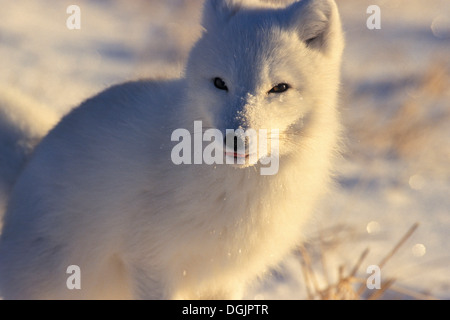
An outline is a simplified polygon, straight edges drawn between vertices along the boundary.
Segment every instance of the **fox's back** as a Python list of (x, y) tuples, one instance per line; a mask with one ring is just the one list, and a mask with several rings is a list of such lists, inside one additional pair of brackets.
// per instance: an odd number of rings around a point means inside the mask
[[(4, 225), (0, 250), (0, 283), (7, 288), (14, 285), (15, 280), (11, 272), (19, 272), (30, 277), (28, 289), (21, 288), (22, 293), (29, 292), (40, 285), (33, 286), (33, 277), (34, 261), (40, 265), (40, 270), (48, 270), (49, 275), (41, 275), (42, 279), (48, 279), (62, 256), (76, 254), (70, 244), (84, 242), (84, 248), (92, 247), (92, 243), (102, 243), (102, 249), (87, 250), (78, 256), (76, 264), (83, 264), (79, 257), (102, 259), (116, 250), (115, 246), (123, 241), (122, 237), (133, 209), (133, 205), (143, 193), (155, 194), (161, 174), (168, 168), (164, 165), (170, 160), (170, 140), (166, 141), (163, 137), (168, 137), (176, 124), (175, 109), (179, 106), (178, 96), (171, 94), (171, 90), (178, 92), (183, 91), (183, 81), (140, 81), (115, 86), (88, 100), (70, 113), (45, 137), (34, 151), (27, 166), (18, 179), (12, 192), (4, 219)], [(59, 277), (64, 284), (65, 273), (61, 272)], [(157, 170), (148, 170), (151, 165)], [(116, 226), (123, 226), (122, 231)], [(61, 266), (63, 271), (68, 266)]]

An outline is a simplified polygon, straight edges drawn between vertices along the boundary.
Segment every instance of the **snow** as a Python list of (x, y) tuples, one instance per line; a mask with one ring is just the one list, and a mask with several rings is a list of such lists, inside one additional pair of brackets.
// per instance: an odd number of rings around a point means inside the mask
[[(347, 39), (347, 46), (344, 58), (342, 91), (341, 95), (342, 117), (347, 129), (347, 150), (339, 163), (336, 189), (323, 203), (307, 230), (308, 240), (306, 245), (311, 252), (319, 283), (324, 284), (327, 278), (336, 279), (340, 264), (350, 270), (366, 247), (371, 249), (357, 274), (366, 279), (368, 265), (377, 265), (413, 224), (419, 222), (419, 227), (382, 269), (382, 281), (394, 276), (397, 287), (443, 299), (450, 299), (450, 254), (448, 250), (450, 218), (450, 3), (446, 0), (374, 0), (370, 2), (381, 7), (381, 30), (369, 30), (366, 25), (368, 3), (355, 0), (338, 0)], [(198, 24), (202, 0), (121, 0), (79, 0), (75, 1), (21, 0), (0, 2), (0, 87), (3, 92), (20, 92), (21, 98), (36, 101), (32, 105), (44, 105), (59, 118), (83, 100), (112, 84), (144, 77), (167, 77), (181, 74), (188, 50), (202, 30)], [(307, 295), (299, 255), (295, 253), (267, 278), (253, 285), (245, 296), (250, 299), (306, 299)], [(75, 3), (81, 8), (81, 30), (69, 30), (66, 26), (66, 7)], [(384, 298), (411, 298), (408, 294), (391, 290)], [(318, 245), (318, 233), (325, 245)], [(320, 265), (325, 260), (326, 272)], [(0, 210), (4, 203), (0, 194)]]

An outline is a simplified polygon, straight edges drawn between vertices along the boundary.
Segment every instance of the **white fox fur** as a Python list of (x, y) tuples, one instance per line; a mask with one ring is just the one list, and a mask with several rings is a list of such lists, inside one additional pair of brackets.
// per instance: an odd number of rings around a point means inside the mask
[(25, 164), (35, 146), (48, 132), (57, 122), (59, 118), (56, 112), (38, 103), (18, 90), (10, 87), (1, 87), (0, 90), (0, 218), (2, 217), (11, 188)]
[[(241, 298), (248, 283), (279, 263), (301, 240), (302, 227), (320, 198), (327, 190), (340, 132), (337, 105), (340, 63), (343, 47), (343, 37), (337, 8), (333, 0), (304, 0), (283, 8), (250, 8), (220, 0), (207, 0), (204, 7), (203, 21), (204, 33), (191, 51), (184, 78), (164, 81), (141, 81), (115, 86), (86, 101), (62, 120), (40, 143), (14, 187), (5, 216), (0, 248), (0, 289), (5, 299), (180, 299)], [(260, 176), (259, 166), (215, 165), (174, 165), (171, 160), (171, 133), (178, 128), (192, 129), (195, 120), (203, 120), (203, 126), (222, 130), (244, 128), (280, 130), (279, 172), (272, 176)], [(81, 269), (81, 290), (68, 290), (66, 268), (75, 264)], [(279, 83), (287, 83), (291, 88), (283, 93), (267, 93)], [(227, 84), (228, 91), (216, 89), (212, 79), (219, 77)]]

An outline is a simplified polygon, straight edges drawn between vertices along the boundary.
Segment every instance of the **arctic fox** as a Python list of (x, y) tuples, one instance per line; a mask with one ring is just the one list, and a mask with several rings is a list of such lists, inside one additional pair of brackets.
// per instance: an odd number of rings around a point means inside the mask
[[(14, 186), (5, 216), (0, 248), (0, 289), (5, 299), (241, 299), (247, 285), (276, 265), (298, 244), (302, 234), (302, 228), (329, 184), (334, 157), (338, 151), (340, 125), (336, 108), (341, 58), (344, 40), (337, 7), (333, 0), (303, 0), (282, 8), (273, 6), (249, 7), (221, 0), (206, 0), (202, 20), (204, 32), (190, 53), (184, 76), (179, 79), (125, 83), (111, 88), (86, 101), (64, 118), (37, 146), (28, 164)], [(193, 128), (194, 121), (201, 121), (204, 128), (279, 130), (279, 172), (274, 175), (260, 175), (260, 162), (249, 165), (175, 165), (170, 156), (174, 145), (170, 136), (177, 128)], [(80, 289), (67, 286), (68, 266), (79, 266)]]

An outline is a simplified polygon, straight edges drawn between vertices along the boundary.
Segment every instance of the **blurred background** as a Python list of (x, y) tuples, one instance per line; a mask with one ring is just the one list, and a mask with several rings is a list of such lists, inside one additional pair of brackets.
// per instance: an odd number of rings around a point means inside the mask
[[(441, 298), (450, 299), (450, 152), (450, 2), (446, 0), (337, 0), (342, 17), (347, 43), (342, 72), (341, 111), (346, 130), (346, 150), (338, 166), (336, 190), (326, 199), (307, 231), (307, 242), (266, 279), (254, 285), (246, 297), (251, 299), (362, 298)], [(29, 112), (45, 118), (58, 119), (85, 99), (110, 85), (139, 78), (180, 77), (190, 48), (201, 33), (200, 20), (202, 0), (79, 0), (75, 1), (25, 0), (0, 0), (0, 103), (5, 103), (5, 97), (29, 106)], [(361, 284), (365, 286), (367, 265), (381, 265), (383, 291), (357, 291)], [(69, 30), (66, 26), (67, 6), (77, 4), (81, 10), (81, 30)], [(381, 10), (381, 29), (369, 30), (365, 24), (370, 15), (366, 12), (368, 5), (378, 5)], [(416, 222), (419, 226), (390, 257), (390, 252)]]

